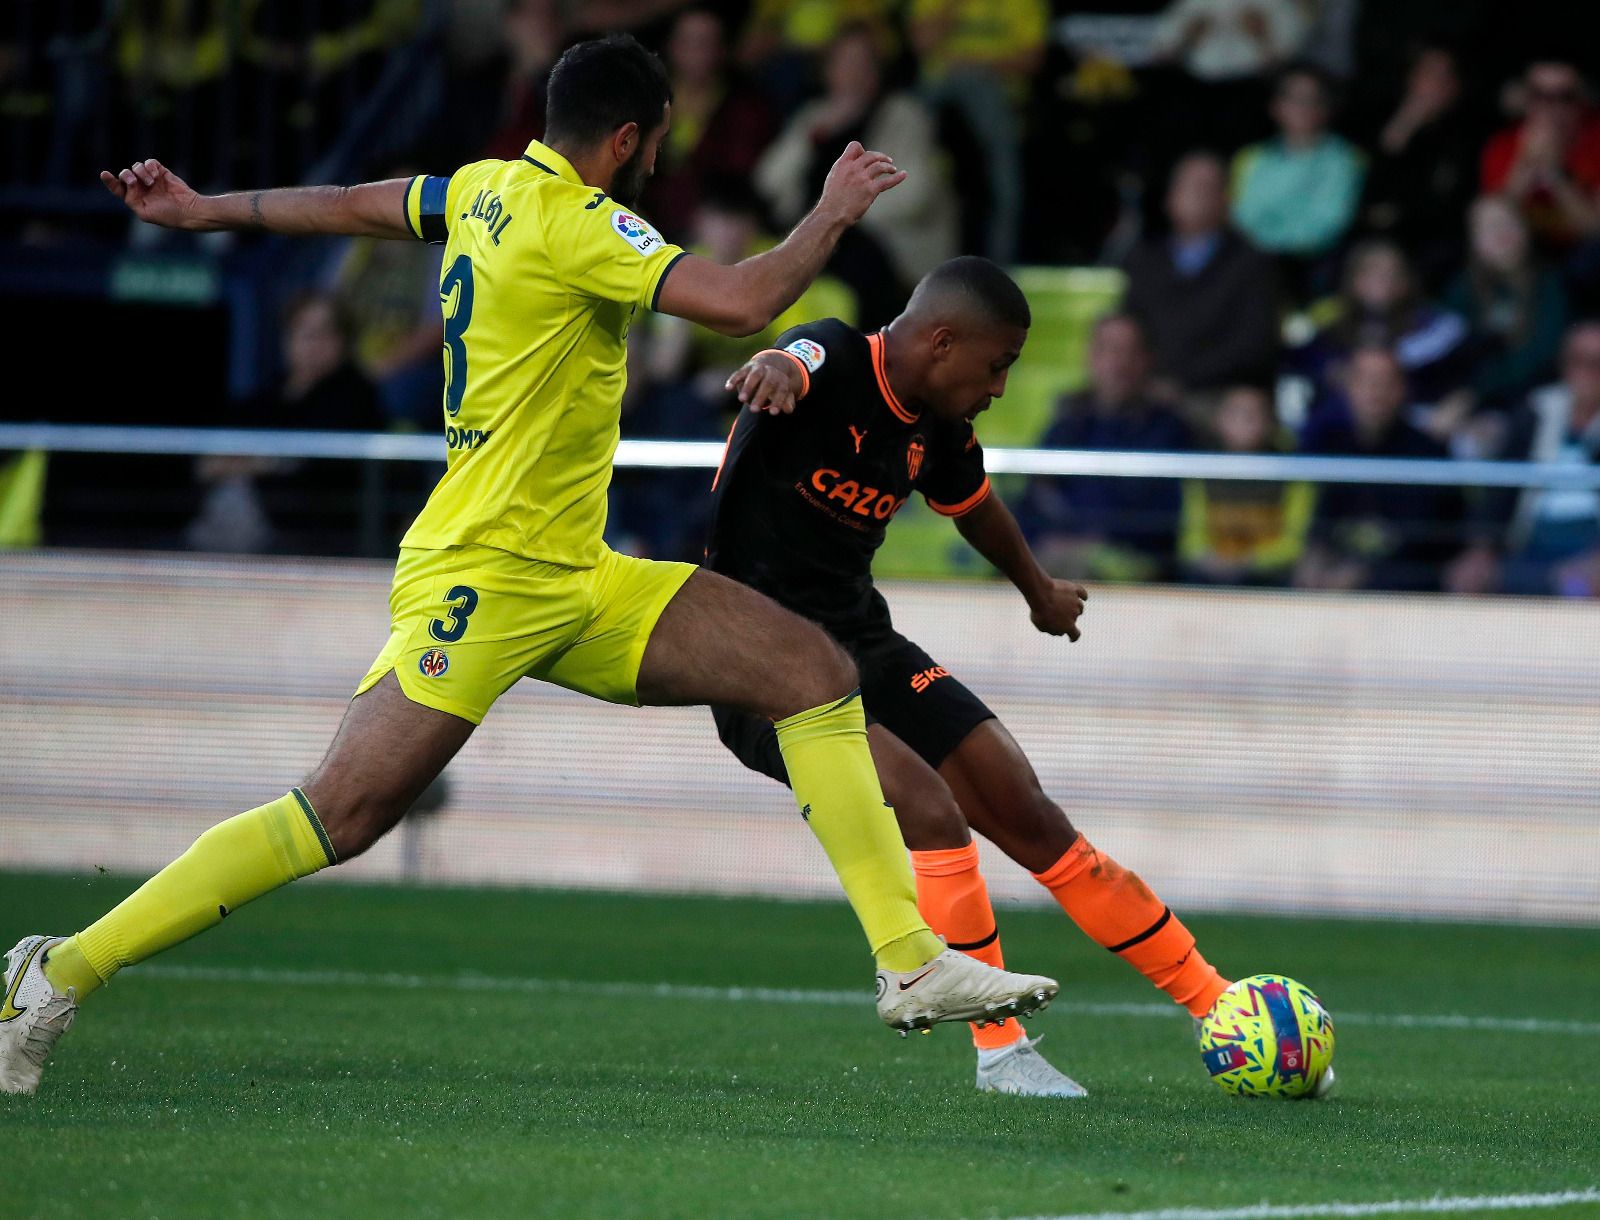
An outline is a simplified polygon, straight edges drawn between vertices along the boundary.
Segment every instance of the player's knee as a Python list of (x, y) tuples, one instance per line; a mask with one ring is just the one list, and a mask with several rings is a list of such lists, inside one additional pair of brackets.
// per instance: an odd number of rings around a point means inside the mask
[(911, 796), (899, 793), (893, 804), (907, 848), (913, 851), (930, 851), (959, 849), (972, 841), (969, 826), (954, 796), (946, 785), (941, 783)]
[(774, 702), (773, 713), (780, 718), (839, 700), (858, 688), (860, 679), (855, 663), (839, 644), (820, 629), (811, 629), (797, 645), (783, 682), (775, 685), (771, 693)]
[(1064, 840), (1069, 843), (1079, 834), (1065, 811), (1047, 796), (1035, 781), (1024, 794), (1023, 801), (1024, 814), (1036, 837), (1057, 842)]
[(314, 779), (306, 784), (303, 790), (321, 822), (335, 853), (337, 863), (351, 859), (367, 851), (404, 816), (410, 803), (396, 794), (379, 791), (342, 792), (335, 785), (320, 784)]

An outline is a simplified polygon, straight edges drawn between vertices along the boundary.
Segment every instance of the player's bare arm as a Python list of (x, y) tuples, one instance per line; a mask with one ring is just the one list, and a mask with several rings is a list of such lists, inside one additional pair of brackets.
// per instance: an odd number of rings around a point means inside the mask
[(965, 540), (1014, 584), (1028, 602), (1031, 620), (1039, 631), (1053, 635), (1065, 635), (1075, 643), (1081, 634), (1076, 622), (1084, 610), (1088, 592), (1081, 585), (1051, 577), (1038, 562), (1010, 511), (998, 497), (991, 495), (969, 512), (956, 519), (957, 528)]
[(728, 379), (725, 387), (754, 413), (791, 414), (805, 391), (805, 380), (798, 359), (779, 351), (767, 350), (755, 354)]
[(902, 182), (906, 176), (886, 153), (867, 150), (852, 140), (831, 169), (817, 205), (777, 247), (728, 267), (694, 256), (682, 259), (670, 272), (661, 290), (657, 311), (687, 319), (727, 335), (744, 336), (758, 333), (794, 303), (822, 270), (843, 232), (862, 218), (878, 196)]
[(187, 231), (257, 230), (289, 235), (330, 235), (409, 239), (414, 236), (406, 223), (404, 201), (409, 180), (404, 178), (349, 186), (315, 186), (272, 189), (203, 196), (158, 161), (147, 158), (115, 174), (102, 170), (99, 180), (141, 220), (163, 227)]

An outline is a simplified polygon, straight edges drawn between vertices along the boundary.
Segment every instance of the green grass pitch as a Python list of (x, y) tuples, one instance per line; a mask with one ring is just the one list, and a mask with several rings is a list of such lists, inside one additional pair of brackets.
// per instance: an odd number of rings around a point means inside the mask
[[(1005, 1217), (1558, 1192), (1600, 1187), (1600, 931), (1210, 917), (1191, 920), (1205, 950), (1226, 972), (1285, 971), (1315, 987), (1338, 1020), (1339, 1093), (1326, 1103), (1253, 1103), (1227, 1099), (1204, 1078), (1187, 1020), (1153, 1007), (1162, 997), (1050, 910), (1001, 911), (1008, 960), (1064, 979), (1063, 1000), (1031, 1024), (1048, 1054), (1092, 1091), (1084, 1103), (979, 1096), (964, 1028), (901, 1040), (877, 1025), (870, 1004), (870, 966), (843, 905), (306, 884), (261, 901), (144, 970), (131, 970), (87, 1003), (33, 1098), (0, 1097), (0, 1192), (7, 1216), (306, 1217), (310, 1216), (811, 1217)], [(0, 875), (0, 929), (7, 937), (79, 927), (131, 888), (128, 880)], [(1600, 1206), (1580, 1202), (1526, 1214), (1596, 1216)], [(770, 988), (779, 994), (729, 1001), (729, 987)]]

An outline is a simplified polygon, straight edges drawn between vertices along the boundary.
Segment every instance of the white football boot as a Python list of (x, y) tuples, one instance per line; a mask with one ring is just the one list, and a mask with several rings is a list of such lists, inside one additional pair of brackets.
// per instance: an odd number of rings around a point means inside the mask
[(1049, 1063), (1036, 1048), (1042, 1039), (1030, 1039), (1024, 1037), (1012, 1045), (994, 1052), (980, 1052), (976, 1075), (976, 1086), (980, 1091), (1025, 1096), (1056, 1098), (1082, 1098), (1088, 1095), (1087, 1090)]
[(0, 1005), (0, 1092), (30, 1094), (36, 1091), (46, 1058), (58, 1039), (71, 1027), (77, 1011), (74, 994), (58, 994), (44, 975), (43, 962), (47, 950), (66, 939), (62, 937), (33, 936), (25, 938), (6, 954), (4, 1001)]
[(1019, 974), (991, 967), (955, 950), (946, 949), (937, 957), (911, 973), (902, 973), (881, 969), (877, 973), (877, 1012), (885, 1024), (902, 1032), (928, 1028), (940, 1022), (971, 1021), (982, 1024), (1029, 1015), (1046, 1007), (1059, 991), (1058, 982), (1047, 977)]

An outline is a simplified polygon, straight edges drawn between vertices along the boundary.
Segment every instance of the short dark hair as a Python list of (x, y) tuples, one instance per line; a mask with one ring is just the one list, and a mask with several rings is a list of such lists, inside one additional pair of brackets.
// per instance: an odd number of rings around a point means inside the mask
[(547, 91), (546, 122), (548, 138), (577, 145), (587, 145), (606, 138), (629, 122), (637, 124), (642, 135), (657, 128), (673, 95), (667, 73), (659, 58), (629, 34), (616, 34), (575, 44), (563, 53), (551, 70)]
[(960, 256), (942, 263), (927, 274), (918, 286), (917, 294), (928, 293), (940, 295), (946, 292), (964, 297), (990, 321), (1026, 330), (1031, 326), (1031, 311), (1025, 296), (1013, 279), (998, 265), (980, 256)]

